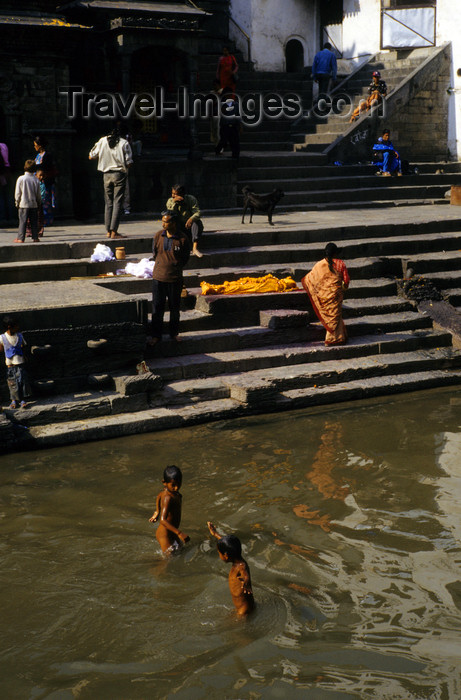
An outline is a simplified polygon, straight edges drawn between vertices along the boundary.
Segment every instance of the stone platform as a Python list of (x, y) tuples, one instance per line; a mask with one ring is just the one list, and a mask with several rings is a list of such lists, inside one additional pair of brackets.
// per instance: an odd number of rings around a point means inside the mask
[[(159, 227), (158, 220), (125, 221), (119, 230), (127, 238), (108, 242), (99, 224), (82, 225), (71, 223), (48, 229), (41, 244), (14, 244), (15, 230), (0, 230), (0, 314), (17, 313), (32, 351), (29, 366), (36, 392), (28, 410), (4, 411), (0, 419), (0, 439), (3, 449), (27, 449), (164, 429), (240, 415), (322, 405), (461, 383), (461, 362), (457, 322), (461, 300), (461, 207), (419, 206), (341, 211), (276, 211), (272, 228), (262, 216), (255, 216), (254, 223), (241, 225), (239, 216), (204, 215), (203, 258), (192, 257), (184, 273), (188, 296), (183, 302), (180, 344), (165, 340), (153, 350), (144, 345), (150, 308), (151, 281), (126, 276), (97, 277), (125, 266), (123, 262), (91, 263), (89, 259), (97, 242), (125, 247), (128, 261), (150, 256), (152, 236)], [(322, 256), (325, 243), (331, 240), (339, 245), (353, 280), (342, 307), (351, 340), (345, 347), (324, 348), (324, 329), (317, 323), (304, 291), (263, 295), (200, 296), (200, 281), (217, 282), (249, 275), (292, 275), (297, 282)], [(396, 280), (410, 267), (418, 274), (428, 276), (443, 293), (445, 308), (422, 311), (414, 303), (397, 295)], [(136, 378), (136, 364), (144, 358), (148, 372)], [(4, 378), (1, 397), (6, 404)], [(437, 324), (437, 314), (445, 317)]]

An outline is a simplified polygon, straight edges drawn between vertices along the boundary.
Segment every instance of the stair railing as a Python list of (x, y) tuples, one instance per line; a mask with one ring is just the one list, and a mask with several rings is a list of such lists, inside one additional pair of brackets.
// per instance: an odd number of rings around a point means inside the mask
[(227, 15), (229, 19), (235, 26), (245, 38), (247, 43), (247, 60), (250, 64), (252, 60), (251, 55), (251, 39), (250, 37), (245, 31), (235, 20), (232, 16), (230, 12)]
[(339, 49), (330, 35), (327, 28), (323, 26), (323, 30), (326, 35), (328, 39), (328, 41), (336, 50), (341, 60), (343, 57), (343, 52)]

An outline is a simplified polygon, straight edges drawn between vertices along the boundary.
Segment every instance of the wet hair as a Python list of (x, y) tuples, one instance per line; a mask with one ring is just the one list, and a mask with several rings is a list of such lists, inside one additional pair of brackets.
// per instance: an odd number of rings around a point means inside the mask
[(327, 42), (323, 45), (323, 49), (326, 49), (331, 51), (332, 49), (332, 45), (328, 42)]
[(236, 559), (241, 557), (241, 543), (238, 537), (234, 535), (226, 535), (219, 539), (217, 543), (217, 547), (218, 551), (222, 554), (227, 554), (230, 559)]
[(29, 159), (25, 161), (24, 168), (25, 172), (29, 172), (31, 173), (35, 172), (36, 168), (36, 164), (34, 160), (30, 159)]
[(16, 316), (10, 315), (5, 315), (2, 320), (3, 324), (3, 325), (6, 330), (15, 326), (19, 326), (18, 320)]
[(39, 147), (46, 148), (46, 147), (48, 144), (48, 142), (46, 138), (42, 136), (38, 135), (36, 136), (35, 136), (33, 140)]
[(329, 268), (332, 273), (334, 269), (333, 266), (333, 259), (338, 253), (338, 248), (335, 243), (330, 242), (326, 245), (325, 250), (325, 257), (328, 263)]
[(186, 194), (186, 189), (184, 185), (182, 184), (175, 184), (172, 186), (172, 190), (174, 190), (178, 195), (183, 196)]
[(177, 466), (173, 465), (168, 465), (165, 469), (163, 473), (163, 481), (168, 483), (172, 481), (177, 481), (180, 485), (182, 482), (182, 472)]
[(109, 148), (113, 149), (118, 143), (120, 139), (120, 135), (119, 130), (117, 126), (116, 125), (108, 135), (107, 137), (107, 141), (109, 146)]

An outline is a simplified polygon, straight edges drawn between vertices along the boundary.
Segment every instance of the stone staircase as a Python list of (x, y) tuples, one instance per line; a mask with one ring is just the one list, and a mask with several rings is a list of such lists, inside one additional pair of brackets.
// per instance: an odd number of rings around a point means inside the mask
[[(428, 50), (419, 49), (411, 52), (409, 56), (401, 57), (397, 51), (388, 51), (377, 54), (369, 61), (357, 69), (348, 77), (337, 85), (331, 94), (333, 109), (329, 115), (323, 117), (315, 114), (312, 110), (308, 110), (301, 120), (292, 126), (292, 139), (294, 150), (308, 152), (323, 153), (349, 126), (350, 116), (361, 100), (368, 98), (367, 89), (371, 81), (373, 71), (380, 71), (383, 79), (387, 84), (389, 96), (410, 73), (419, 66), (428, 55)], [(346, 96), (350, 103), (341, 107), (337, 102), (341, 95)]]
[[(225, 211), (236, 213), (243, 203), (242, 187), (246, 185), (261, 195), (279, 187), (286, 195), (277, 207), (288, 212), (297, 208), (305, 211), (321, 209), (371, 208), (426, 203), (447, 204), (446, 194), (452, 185), (461, 183), (461, 165), (424, 159), (420, 162), (411, 161), (412, 168), (417, 167), (419, 174), (405, 175), (400, 178), (379, 178), (375, 176), (376, 169), (369, 163), (372, 151), (366, 151), (365, 160), (358, 164), (331, 165), (329, 151), (331, 144), (349, 128), (349, 109), (326, 117), (315, 116), (310, 109), (312, 102), (312, 83), (307, 74), (258, 73), (238, 57), (240, 68), (240, 80), (237, 87), (238, 94), (278, 92), (283, 95), (293, 91), (301, 96), (306, 116), (294, 123), (287, 119), (265, 119), (256, 127), (245, 126), (240, 140), (242, 149), (236, 172), (237, 197)], [(336, 87), (331, 96), (346, 94), (353, 100), (352, 110), (364, 96), (374, 70), (380, 70), (387, 83), (390, 97), (405, 79), (431, 56), (431, 49), (418, 49), (408, 52), (387, 51), (377, 54), (368, 62), (357, 69)], [(214, 77), (218, 56), (210, 54), (201, 56), (200, 81), (201, 89), (207, 89)], [(213, 147), (209, 140), (209, 122), (202, 120), (198, 125), (201, 147), (205, 153), (213, 153)], [(401, 153), (403, 158), (412, 158), (404, 149)]]
[[(255, 72), (252, 65), (245, 62), (240, 54), (236, 52), (236, 58), (239, 65), (239, 75), (236, 92), (241, 96), (252, 94), (258, 96), (276, 93), (282, 96), (293, 94), (298, 95), (303, 106), (307, 107), (311, 105), (312, 99), (312, 81), (307, 73)], [(241, 136), (241, 145), (242, 151), (266, 152), (271, 151), (292, 151), (291, 128), (292, 121), (288, 119), (271, 119), (264, 116), (257, 125), (252, 126), (245, 122)], [(198, 87), (201, 92), (206, 92), (211, 89), (216, 72), (219, 55), (215, 53), (200, 55)], [(210, 143), (210, 127), (209, 120), (205, 119), (198, 122), (198, 132), (201, 150), (205, 153), (214, 153), (214, 145)], [(252, 107), (248, 106), (248, 113), (252, 112)]]
[[(105, 383), (95, 387), (97, 372), (93, 370), (93, 385), (81, 383), (78, 390), (40, 399), (26, 411), (6, 411), (2, 423), (10, 420), (19, 446), (48, 446), (164, 429), (244, 415), (320, 405), (461, 383), (461, 352), (453, 348), (451, 333), (433, 328), (429, 315), (419, 312), (415, 304), (397, 295), (396, 280), (409, 267), (431, 279), (455, 306), (461, 298), (461, 220), (434, 217), (423, 224), (370, 223), (365, 227), (340, 223), (332, 227), (293, 226), (281, 229), (267, 227), (209, 232), (204, 239), (206, 256), (192, 259), (184, 274), (189, 296), (183, 300), (180, 344), (165, 339), (157, 348), (147, 350), (145, 357), (150, 373), (133, 377), (117, 367), (107, 371), (107, 364), (102, 357), (100, 375)], [(324, 331), (313, 314), (306, 295), (302, 290), (283, 293), (221, 296), (200, 296), (199, 282), (203, 280), (215, 283), (248, 275), (292, 275), (297, 283), (321, 256), (327, 240), (337, 241), (353, 280), (344, 302), (344, 316), (351, 340), (345, 347), (324, 347)], [(93, 313), (110, 317), (110, 307), (123, 299), (140, 307), (150, 302), (151, 281), (128, 277), (87, 280), (81, 284), (107, 295), (103, 309), (99, 304)], [(149, 255), (151, 237), (124, 240), (129, 258)], [(45, 255), (45, 245), (16, 248), (23, 257)], [(95, 241), (78, 242), (80, 256), (86, 258)], [(26, 286), (38, 293), (37, 284), (24, 282), (11, 290), (24, 295)], [(54, 281), (55, 294), (72, 282)], [(49, 324), (56, 321), (50, 304)], [(24, 309), (27, 324), (33, 322)]]
[(447, 204), (448, 200), (445, 195), (452, 185), (461, 185), (461, 163), (412, 163), (419, 171), (418, 175), (407, 175), (397, 178), (381, 178), (376, 176), (376, 168), (370, 164), (336, 166), (327, 164), (325, 155), (316, 153), (283, 154), (273, 153), (266, 155), (241, 155), (237, 172), (237, 206), (243, 207), (242, 187), (247, 185), (256, 193), (267, 193), (278, 187), (286, 193), (276, 209), (285, 210), (298, 209), (304, 211), (319, 209), (339, 209), (394, 206), (427, 203)]

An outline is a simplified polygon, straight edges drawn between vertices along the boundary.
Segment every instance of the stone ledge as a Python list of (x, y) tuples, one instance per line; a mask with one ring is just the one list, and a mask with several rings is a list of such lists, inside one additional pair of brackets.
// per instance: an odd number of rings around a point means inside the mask
[(129, 396), (141, 393), (157, 391), (163, 384), (161, 377), (151, 372), (139, 375), (123, 376), (114, 376), (115, 387), (118, 393), (122, 396)]
[(280, 309), (276, 310), (261, 311), (259, 315), (260, 319), (260, 325), (274, 330), (285, 329), (283, 328), (304, 327), (309, 323), (309, 313), (306, 311), (286, 309)]
[(448, 331), (452, 336), (452, 343), (454, 348), (461, 349), (461, 314), (452, 306), (448, 303), (443, 301), (424, 301), (419, 304), (419, 310), (425, 313), (432, 319), (434, 329)]

